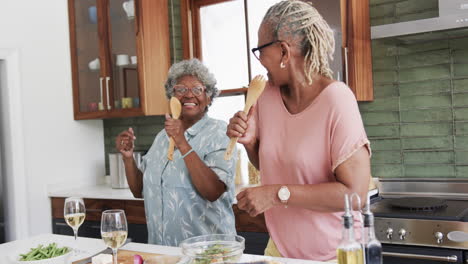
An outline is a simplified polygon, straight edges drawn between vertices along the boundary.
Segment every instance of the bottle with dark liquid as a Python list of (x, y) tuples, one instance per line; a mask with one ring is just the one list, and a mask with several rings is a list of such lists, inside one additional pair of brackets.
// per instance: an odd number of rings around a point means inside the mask
[(345, 194), (345, 213), (343, 216), (343, 232), (342, 239), (337, 249), (337, 256), (338, 264), (363, 264), (363, 254), (361, 244), (356, 241), (354, 233), (354, 226), (353, 228), (354, 220), (351, 211), (349, 199), (347, 194)]
[(367, 202), (362, 214), (363, 216), (363, 234), (362, 241), (364, 249), (365, 261), (366, 264), (382, 264), (382, 247), (380, 242), (376, 239), (374, 227), (374, 217), (370, 209), (370, 200), (368, 196)]

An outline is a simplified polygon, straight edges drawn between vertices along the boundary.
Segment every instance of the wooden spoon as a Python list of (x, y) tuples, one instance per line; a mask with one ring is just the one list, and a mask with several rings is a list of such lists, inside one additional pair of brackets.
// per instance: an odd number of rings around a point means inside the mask
[[(251, 80), (247, 93), (247, 97), (245, 105), (243, 112), (248, 115), (250, 109), (252, 106), (257, 100), (263, 91), (266, 84), (266, 79), (261, 75), (257, 75)], [(231, 138), (230, 142), (226, 150), (224, 157), (225, 160), (230, 160), (232, 156), (232, 153), (236, 143), (237, 143), (238, 137), (235, 137)]]
[[(175, 97), (171, 97), (170, 102), (170, 108), (173, 120), (174, 119), (178, 119), (180, 116), (182, 107), (180, 101)], [(173, 156), (175, 144), (174, 139), (171, 137), (169, 141), (169, 145), (168, 150), (167, 157), (169, 160), (173, 160)]]

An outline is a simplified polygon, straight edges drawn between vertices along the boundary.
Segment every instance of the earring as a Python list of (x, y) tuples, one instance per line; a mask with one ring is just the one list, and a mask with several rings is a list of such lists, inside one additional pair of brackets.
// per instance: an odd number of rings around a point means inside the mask
[(285, 68), (285, 65), (282, 61), (280, 64), (280, 68)]

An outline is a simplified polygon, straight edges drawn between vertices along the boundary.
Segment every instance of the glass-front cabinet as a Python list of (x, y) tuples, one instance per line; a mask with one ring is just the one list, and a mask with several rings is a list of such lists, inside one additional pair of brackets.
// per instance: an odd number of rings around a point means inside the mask
[[(75, 119), (86, 119), (165, 114), (167, 107), (163, 86), (169, 66), (169, 33), (167, 7), (167, 0), (69, 0), (69, 14), (71, 53), (73, 77), (73, 91)], [(149, 12), (154, 11), (153, 16), (160, 16), (155, 20), (142, 12)], [(145, 52), (145, 48), (153, 46), (157, 51)], [(146, 95), (152, 97), (142, 98)]]
[(116, 109), (140, 108), (140, 101), (138, 73), (138, 64), (136, 44), (136, 38), (131, 36), (136, 36), (136, 31), (134, 5), (134, 1), (118, 0), (111, 0), (109, 3), (109, 35), (110, 63), (109, 67), (110, 71), (110, 77), (112, 81), (112, 88), (110, 91), (114, 100), (111, 103), (112, 107)]

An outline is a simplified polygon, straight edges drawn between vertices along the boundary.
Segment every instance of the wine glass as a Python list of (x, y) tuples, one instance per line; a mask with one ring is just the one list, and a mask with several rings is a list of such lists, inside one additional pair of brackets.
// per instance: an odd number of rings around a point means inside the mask
[(77, 250), (76, 246), (79, 226), (80, 227), (84, 221), (85, 217), (85, 205), (82, 198), (74, 197), (70, 197), (65, 199), (64, 210), (64, 217), (67, 224), (73, 229), (75, 241), (75, 250), (74, 248), (75, 255), (77, 254)]
[(101, 224), (101, 236), (105, 244), (112, 249), (113, 253), (113, 264), (117, 264), (117, 251), (125, 242), (127, 238), (128, 231), (127, 226), (127, 222), (124, 210), (107, 210), (102, 213)]

